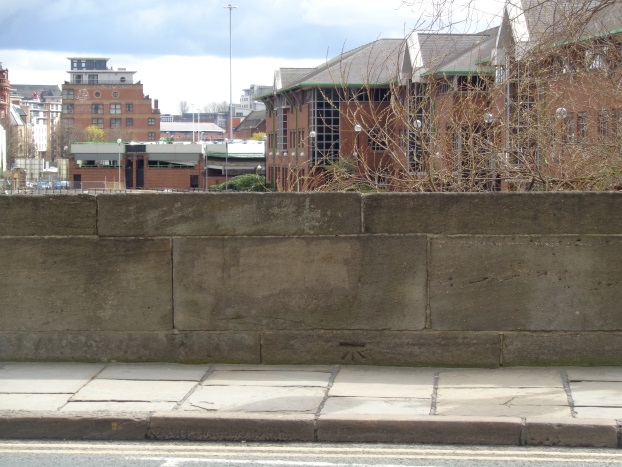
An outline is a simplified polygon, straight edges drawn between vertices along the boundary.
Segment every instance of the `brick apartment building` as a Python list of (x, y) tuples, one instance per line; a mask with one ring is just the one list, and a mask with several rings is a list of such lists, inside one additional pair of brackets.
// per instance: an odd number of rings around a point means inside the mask
[[(523, 0), (505, 7), (500, 25), (474, 34), (449, 34), (414, 32), (405, 39), (382, 39), (355, 49), (311, 69), (277, 69), (273, 93), (266, 97), (268, 145), (266, 166), (268, 179), (280, 190), (299, 190), (317, 186), (346, 172), (357, 174), (367, 187), (392, 190), (474, 191), (560, 189), (570, 182), (575, 189), (597, 189), (595, 166), (619, 173), (621, 165), (609, 156), (618, 156), (622, 140), (622, 95), (617, 84), (622, 66), (622, 3)], [(332, 189), (353, 189), (353, 185), (332, 183)]]
[(104, 129), (107, 141), (115, 141), (119, 139), (126, 141), (156, 141), (160, 139), (160, 115), (156, 99), (154, 107), (149, 96), (144, 95), (142, 83), (133, 81), (135, 72), (122, 68), (115, 70), (108, 66), (108, 58), (76, 57), (70, 59), (69, 80), (62, 85), (62, 125), (65, 144), (77, 141), (85, 141), (84, 130), (91, 125)]

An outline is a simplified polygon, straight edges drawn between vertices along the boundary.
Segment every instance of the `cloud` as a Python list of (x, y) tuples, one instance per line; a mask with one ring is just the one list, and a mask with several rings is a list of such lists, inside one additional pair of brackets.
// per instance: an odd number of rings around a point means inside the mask
[[(162, 113), (177, 113), (179, 101), (184, 100), (195, 104), (198, 109), (212, 102), (229, 101), (229, 58), (211, 55), (191, 56), (172, 55), (156, 56), (114, 55), (108, 63), (115, 69), (126, 68), (130, 71), (136, 71), (135, 80), (141, 81), (145, 93), (153, 99), (158, 99)], [(94, 53), (81, 54), (70, 51), (60, 52), (46, 52), (22, 50), (0, 50), (0, 57), (3, 57), (3, 66), (9, 69), (9, 79), (12, 84), (32, 84), (61, 85), (70, 76), (66, 73), (70, 66), (68, 57), (83, 56), (102, 56)], [(294, 60), (276, 57), (234, 58), (232, 69), (232, 91), (234, 103), (238, 102), (243, 90), (253, 84), (272, 85), (275, 69), (282, 67), (315, 67), (322, 62), (317, 59), (298, 59)]]

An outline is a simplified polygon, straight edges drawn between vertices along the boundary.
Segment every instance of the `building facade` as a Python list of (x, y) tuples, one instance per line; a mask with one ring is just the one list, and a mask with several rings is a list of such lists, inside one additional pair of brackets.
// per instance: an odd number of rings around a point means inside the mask
[(70, 59), (69, 80), (62, 85), (62, 120), (63, 136), (65, 143), (85, 140), (84, 131), (88, 126), (94, 126), (104, 130), (106, 141), (124, 140), (155, 141), (160, 140), (160, 116), (156, 99), (153, 105), (149, 96), (144, 95), (142, 83), (133, 81), (135, 72), (122, 68), (115, 70), (108, 66), (108, 58), (75, 57)]

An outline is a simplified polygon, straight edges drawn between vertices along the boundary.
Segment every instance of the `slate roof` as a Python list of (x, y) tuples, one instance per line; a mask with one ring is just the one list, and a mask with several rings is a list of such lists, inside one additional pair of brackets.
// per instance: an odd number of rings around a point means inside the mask
[(193, 131), (204, 132), (212, 132), (225, 133), (226, 131), (220, 127), (213, 123), (205, 122), (193, 122), (160, 122), (160, 133), (171, 132), (189, 132)]
[[(557, 43), (565, 41), (571, 41), (622, 31), (622, 2), (618, 0), (607, 2), (596, 0), (521, 0), (518, 14), (523, 15), (528, 31), (528, 39), (531, 44), (540, 43)], [(509, 17), (512, 21), (517, 19)]]
[(343, 84), (356, 85), (379, 85), (386, 84), (395, 80), (399, 77), (405, 48), (403, 39), (380, 39), (339, 55), (314, 68), (283, 68), (277, 71), (275, 82), (275, 86), (277, 90), (302, 86), (339, 85)]
[(443, 72), (474, 72), (483, 70), (481, 65), (490, 59), (493, 50), (495, 46), (498, 28), (497, 27), (475, 34), (445, 34), (416, 32), (413, 40), (409, 41), (414, 44), (413, 51), (416, 62), (415, 67), (420, 66), (424, 74)]
[(265, 120), (266, 116), (266, 110), (256, 110), (248, 114), (240, 124), (236, 127), (236, 131), (243, 130), (254, 130)]
[(495, 27), (486, 31), (466, 37), (461, 37), (456, 44), (456, 51), (452, 54), (447, 54), (444, 60), (439, 63), (434, 64), (433, 71), (438, 72), (459, 72), (466, 71), (470, 72), (485, 71), (494, 71), (493, 67), (484, 65), (490, 61), (491, 55), (496, 45), (497, 32), (499, 28)]
[(25, 99), (29, 99), (33, 98), (33, 93), (37, 93), (42, 101), (46, 97), (61, 97), (61, 91), (58, 85), (31, 85), (11, 84), (11, 90), (18, 96)]

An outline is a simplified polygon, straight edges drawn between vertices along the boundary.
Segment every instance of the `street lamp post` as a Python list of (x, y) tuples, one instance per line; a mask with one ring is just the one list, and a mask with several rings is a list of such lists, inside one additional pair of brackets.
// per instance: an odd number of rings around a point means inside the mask
[(229, 49), (230, 67), (230, 95), (229, 116), (230, 120), (229, 129), (230, 136), (229, 139), (233, 141), (233, 124), (232, 101), (232, 43), (231, 24), (232, 10), (238, 7), (233, 5), (229, 4), (223, 8), (229, 9), (229, 41), (230, 45)]
[(118, 182), (119, 190), (121, 190), (121, 153), (120, 149), (121, 147), (122, 139), (118, 138), (120, 139), (117, 139), (118, 149)]

